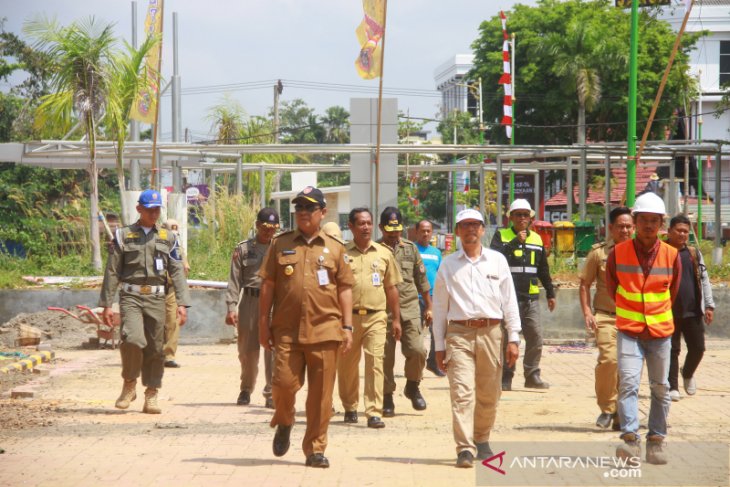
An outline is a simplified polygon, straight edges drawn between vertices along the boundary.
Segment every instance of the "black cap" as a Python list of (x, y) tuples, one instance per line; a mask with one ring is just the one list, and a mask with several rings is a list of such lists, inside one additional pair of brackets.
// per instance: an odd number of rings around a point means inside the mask
[(393, 207), (386, 207), (381, 214), (380, 223), (385, 231), (389, 232), (394, 231), (402, 231), (403, 227), (403, 219), (401, 213), (397, 208)]
[(301, 203), (315, 203), (319, 204), (321, 208), (326, 208), (326, 200), (322, 192), (317, 188), (310, 186), (306, 186), (302, 191), (298, 193), (296, 197), (292, 200), (294, 204)]
[(279, 216), (275, 209), (266, 207), (260, 210), (257, 215), (257, 221), (267, 226), (275, 228), (279, 228)]

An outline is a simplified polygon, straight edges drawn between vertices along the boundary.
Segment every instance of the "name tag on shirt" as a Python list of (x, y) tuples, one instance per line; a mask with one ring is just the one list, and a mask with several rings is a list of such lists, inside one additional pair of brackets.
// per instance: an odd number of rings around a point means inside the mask
[(372, 274), (372, 282), (373, 286), (377, 286), (376, 287), (381, 285), (381, 281), (380, 274), (377, 272), (376, 272)]
[(322, 286), (327, 285), (330, 283), (327, 270), (325, 269), (320, 269), (317, 271), (318, 283)]
[(164, 269), (164, 264), (163, 259), (159, 258), (155, 258), (155, 267), (157, 271), (163, 271)]

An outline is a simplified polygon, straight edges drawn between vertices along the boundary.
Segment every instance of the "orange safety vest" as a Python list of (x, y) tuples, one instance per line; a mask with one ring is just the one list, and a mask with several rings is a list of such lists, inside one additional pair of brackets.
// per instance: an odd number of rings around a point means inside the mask
[(619, 330), (639, 335), (647, 326), (651, 336), (657, 338), (673, 335), (674, 327), (670, 289), (672, 284), (674, 268), (678, 253), (676, 249), (661, 241), (656, 258), (647, 278), (638, 260), (633, 240), (629, 240), (615, 245), (616, 273), (618, 284), (615, 297), (616, 307), (616, 325)]

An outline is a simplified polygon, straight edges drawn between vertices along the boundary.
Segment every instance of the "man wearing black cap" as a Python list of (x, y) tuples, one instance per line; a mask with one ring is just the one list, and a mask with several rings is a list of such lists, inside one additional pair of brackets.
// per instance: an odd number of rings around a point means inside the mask
[(136, 398), (136, 380), (141, 375), (145, 391), (144, 413), (159, 414), (161, 410), (157, 402), (158, 393), (164, 372), (165, 290), (168, 275), (174, 287), (178, 306), (177, 311), (181, 326), (186, 322), (189, 299), (187, 283), (184, 272), (181, 252), (175, 234), (156, 224), (161, 212), (162, 201), (160, 193), (150, 189), (142, 192), (136, 208), (140, 215), (137, 223), (117, 229), (109, 254), (99, 303), (104, 309), (101, 317), (108, 326), (113, 326), (113, 312), (111, 308), (115, 295), (120, 284), (119, 306), (121, 318), (121, 340), (120, 351), (122, 362), (123, 389), (115, 404), (118, 409), (127, 409)]
[[(256, 223), (256, 233), (254, 237), (237, 244), (232, 257), (226, 299), (228, 310), (225, 321), (226, 325), (238, 327), (237, 343), (238, 347), (238, 356), (241, 367), (240, 388), (237, 405), (246, 405), (250, 404), (250, 396), (255, 386), (258, 370), (260, 346), (258, 328), (258, 310), (261, 280), (258, 274), (264, 256), (279, 225), (279, 216), (273, 208), (263, 208), (258, 213)], [(265, 350), (265, 374), (266, 384), (263, 391), (266, 407), (274, 409), (271, 388), (273, 359), (271, 350)]]
[[(402, 239), (403, 219), (400, 211), (394, 207), (386, 207), (381, 215), (379, 226), (384, 236), (380, 242), (392, 251), (404, 281), (397, 285), (400, 309), (401, 339), (401, 350), (406, 359), (404, 373), (407, 381), (403, 393), (410, 400), (415, 410), (426, 410), (427, 404), (419, 389), (419, 384), (422, 379), (427, 355), (425, 348), (419, 301), (419, 293), (423, 298), (425, 305), (425, 313), (431, 314), (430, 285), (427, 278), (424, 264), (417, 247), (413, 242)], [(391, 313), (388, 322), (389, 327), (385, 349), (384, 366), (384, 389), (383, 412), (384, 417), (391, 417), (395, 415), (393, 395), (396, 389), (394, 374), (395, 350), (396, 346), (395, 339), (391, 331), (393, 317)]]
[(329, 461), (324, 455), (327, 444), (327, 432), (331, 416), (332, 400), (339, 351), (347, 352), (352, 346), (352, 294), (353, 276), (341, 241), (320, 231), (320, 224), (326, 213), (326, 201), (320, 189), (308, 186), (293, 199), (296, 229), (282, 234), (273, 239), (259, 271), (262, 282), (259, 303), (259, 342), (267, 350), (275, 349), (272, 389), (275, 411), (270, 423), (276, 430), (273, 442), (274, 456), (282, 456), (289, 450), (291, 430), (295, 421), (295, 395), (303, 385), (306, 373), (308, 392), (306, 403), (306, 430), (302, 444), (307, 466), (318, 468), (329, 468)]

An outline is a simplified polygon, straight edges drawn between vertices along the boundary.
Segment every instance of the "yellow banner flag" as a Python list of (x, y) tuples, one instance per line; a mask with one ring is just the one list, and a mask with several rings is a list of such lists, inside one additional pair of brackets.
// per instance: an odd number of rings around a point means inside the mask
[[(130, 110), (130, 118), (143, 123), (151, 124), (155, 124), (156, 118), (158, 95), (160, 84), (160, 75), (159, 71), (162, 42), (158, 42), (148, 53), (146, 59), (146, 68), (150, 82), (141, 88), (135, 99)], [(148, 37), (161, 35), (162, 31), (163, 17), (163, 0), (149, 0), (145, 25), (145, 32)]]
[(363, 0), (364, 17), (361, 23), (356, 30), (356, 34), (361, 47), (360, 52), (355, 62), (356, 69), (360, 77), (367, 79), (372, 79), (380, 76), (381, 72), (382, 56), (382, 41), (384, 34), (385, 12), (385, 2), (388, 0)]

